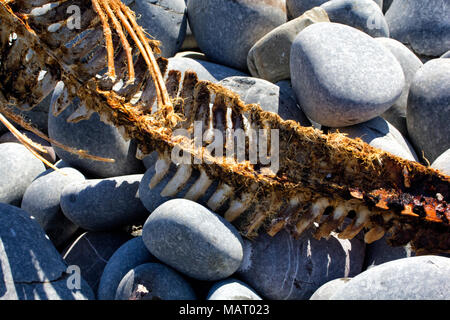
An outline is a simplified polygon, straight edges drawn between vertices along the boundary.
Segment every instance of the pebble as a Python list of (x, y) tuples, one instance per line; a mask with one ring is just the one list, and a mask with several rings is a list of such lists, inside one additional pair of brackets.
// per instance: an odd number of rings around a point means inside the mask
[(127, 273), (132, 269), (142, 264), (152, 262), (156, 262), (156, 258), (150, 253), (144, 244), (141, 236), (132, 239), (124, 243), (123, 245), (119, 247), (109, 259), (103, 271), (98, 287), (97, 296), (99, 300), (114, 300), (116, 292), (120, 282)]
[(450, 291), (450, 258), (429, 255), (401, 259), (385, 263), (370, 269), (358, 275), (349, 281), (345, 286), (338, 290), (330, 299), (343, 300), (446, 300)]
[(238, 69), (247, 70), (247, 55), (249, 50), (260, 38), (273, 29), (287, 21), (285, 2), (284, 0), (260, 0), (256, 2), (252, 2), (245, 0), (226, 1), (222, 0), (189, 0), (187, 5), (189, 22), (191, 28), (199, 47), (212, 61)]
[(223, 218), (204, 207), (192, 201), (183, 199), (175, 199), (166, 202), (157, 208), (148, 218), (143, 227), (142, 236), (144, 243), (151, 253), (161, 261), (186, 275), (195, 279), (213, 281), (226, 278), (233, 274), (240, 266), (243, 256), (242, 239), (236, 228)]
[(411, 46), (414, 51), (419, 54), (429, 56), (439, 56), (446, 52), (450, 47), (450, 11), (448, 0), (430, 0), (426, 1), (420, 0), (411, 0), (407, 1), (399, 0), (395, 0), (390, 7), (385, 16), (389, 26), (391, 38), (398, 40), (403, 43)]
[(26, 190), (21, 204), (21, 208), (26, 211), (35, 218), (38, 223), (39, 223), (55, 246), (58, 247), (65, 243), (76, 231), (78, 227), (65, 217), (60, 208), (60, 196), (65, 186), (71, 183), (84, 181), (85, 177), (77, 169), (67, 168), (60, 169), (60, 172), (50, 169), (46, 171), (32, 182)]
[(284, 85), (281, 87), (268, 81), (262, 79), (251, 77), (240, 77), (236, 76), (227, 78), (219, 82), (219, 84), (231, 90), (239, 95), (245, 104), (259, 104), (264, 111), (268, 111), (276, 113), (284, 120), (294, 120), (305, 126), (310, 126), (311, 124), (303, 112), (298, 105), (292, 88), (288, 85)]
[(186, 57), (174, 57), (169, 59), (168, 70), (177, 70), (182, 72), (182, 80), (184, 76), (184, 73), (188, 70), (194, 71), (197, 75), (199, 80), (203, 80), (210, 81), (215, 83), (225, 78), (232, 76), (245, 76), (249, 75), (238, 70), (225, 66), (208, 61), (200, 59), (194, 59)]
[(115, 163), (109, 163), (87, 159), (82, 159), (78, 155), (69, 153), (54, 146), (55, 151), (58, 156), (73, 167), (92, 177), (103, 178), (141, 173), (145, 170), (144, 169), (141, 161), (136, 158), (136, 145), (134, 142), (126, 141), (115, 127), (101, 122), (98, 113), (94, 113), (89, 120), (84, 120), (77, 123), (68, 123), (67, 118), (75, 111), (79, 104), (76, 101), (57, 117), (49, 113), (48, 123), (49, 137), (56, 140), (60, 143), (73, 148), (86, 150), (91, 155), (114, 159)]
[(263, 300), (253, 289), (243, 282), (233, 278), (227, 279), (216, 283), (210, 290), (207, 297), (207, 300)]
[(129, 7), (135, 12), (138, 17), (137, 21), (145, 30), (151, 34), (152, 38), (161, 41), (161, 55), (166, 58), (174, 56), (180, 49), (186, 37), (187, 19), (187, 13), (185, 1), (181, 0), (134, 0), (129, 2)]
[(449, 176), (450, 176), (450, 149), (446, 149), (448, 150), (444, 152), (432, 163), (431, 167), (440, 171)]
[(299, 103), (307, 116), (316, 122), (329, 127), (343, 127), (367, 121), (381, 114), (394, 104), (401, 94), (405, 83), (405, 79), (400, 64), (391, 52), (370, 36), (354, 28), (341, 24), (324, 22), (311, 25), (297, 35), (291, 48), (290, 66), (291, 70), (291, 81)]
[(125, 233), (116, 231), (117, 232), (85, 232), (74, 241), (61, 255), (67, 264), (78, 266), (84, 278), (96, 294), (103, 271), (108, 261), (115, 251), (122, 245), (129, 240), (129, 236)]
[(360, 0), (356, 1), (352, 0), (331, 0), (321, 5), (328, 15), (330, 22), (340, 23), (351, 26), (364, 32), (373, 37), (389, 37), (389, 27), (381, 9), (373, 0)]
[(54, 246), (45, 234), (40, 226), (28, 213), (21, 209), (4, 203), (0, 203), (0, 271), (0, 300), (79, 300), (94, 299), (94, 294), (81, 275), (79, 279), (80, 287), (71, 289), (69, 284), (78, 283), (72, 279), (67, 266)]
[(401, 95), (395, 103), (386, 111), (381, 116), (395, 126), (404, 136), (408, 136), (406, 121), (407, 97), (408, 99), (409, 90), (412, 80), (415, 74), (423, 65), (421, 61), (413, 52), (400, 42), (394, 39), (381, 37), (375, 39), (378, 41), (388, 49), (390, 50), (392, 54), (396, 57), (402, 68), (405, 78), (405, 85)]
[(338, 290), (347, 284), (351, 279), (352, 278), (340, 278), (329, 281), (320, 287), (319, 287), (309, 299), (310, 300), (330, 300), (330, 297)]
[(355, 125), (336, 129), (331, 129), (331, 131), (337, 130), (342, 133), (346, 133), (351, 138), (359, 138), (373, 147), (389, 152), (395, 155), (411, 161), (418, 161), (418, 158), (412, 146), (400, 132), (392, 125), (381, 117), (377, 117), (369, 121)]
[(61, 207), (65, 216), (74, 223), (84, 229), (91, 231), (106, 231), (144, 221), (148, 217), (149, 213), (145, 208), (140, 200), (138, 193), (139, 186), (143, 175), (131, 175), (102, 179), (88, 180), (76, 183), (71, 183), (64, 188), (61, 197)]
[(138, 266), (127, 273), (121, 281), (117, 289), (115, 300), (195, 300), (196, 296), (192, 288), (186, 280), (176, 272), (167, 266), (157, 263), (147, 263)]
[(27, 188), (38, 175), (45, 171), (45, 167), (43, 163), (32, 155), (23, 145), (16, 143), (1, 143), (0, 148), (0, 203), (6, 203), (18, 206), (20, 206), (23, 196)]
[(309, 299), (314, 292), (325, 283), (337, 278), (352, 277), (361, 272), (364, 258), (364, 242), (357, 238), (350, 240), (340, 240), (333, 232), (328, 240), (324, 239), (318, 240), (313, 238), (310, 231), (304, 232), (296, 241), (286, 231), (282, 231), (273, 237), (263, 233), (258, 238), (251, 242), (246, 240), (244, 246), (244, 260), (238, 272), (239, 278), (250, 285), (264, 298), (278, 300), (294, 300)]
[(363, 270), (366, 270), (378, 265), (388, 262), (413, 256), (416, 256), (409, 244), (402, 246), (393, 247), (388, 244), (386, 235), (380, 239), (372, 243), (366, 245), (366, 253), (364, 261), (364, 265)]
[[(304, 13), (306, 11), (311, 9), (315, 7), (318, 7), (327, 2), (329, 1), (327, 0), (286, 0), (287, 11), (288, 19), (291, 20), (298, 17)], [(383, 6), (383, 0), (373, 0), (381, 9)]]
[(424, 152), (426, 158), (431, 163), (440, 155), (445, 151), (450, 148), (450, 127), (448, 123), (450, 112), (450, 60), (446, 59), (433, 59), (426, 63), (415, 75), (411, 84), (407, 104), (407, 127), (411, 141), (420, 155)]
[(310, 25), (319, 22), (329, 22), (326, 11), (319, 7), (310, 10), (304, 13), (299, 17), (281, 25), (268, 33), (256, 42), (251, 48), (248, 53), (247, 60), (247, 66), (252, 76), (264, 79), (271, 82), (276, 82), (282, 80), (290, 79), (290, 70), (289, 66), (291, 45), (297, 34)]
[(450, 58), (450, 50), (448, 51), (441, 56), (440, 58)]

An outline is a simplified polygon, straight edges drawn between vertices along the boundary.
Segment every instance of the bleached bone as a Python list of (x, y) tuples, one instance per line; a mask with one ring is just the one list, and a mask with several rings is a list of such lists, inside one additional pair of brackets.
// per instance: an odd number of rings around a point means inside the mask
[(229, 185), (222, 183), (210, 198), (207, 203), (208, 207), (213, 211), (215, 211), (221, 207), (225, 202), (233, 193), (233, 190)]
[(185, 195), (184, 198), (194, 201), (197, 201), (200, 197), (204, 195), (206, 191), (211, 185), (214, 182), (208, 176), (204, 170), (200, 170), (200, 176), (190, 188)]
[(174, 197), (185, 185), (191, 176), (192, 172), (192, 166), (189, 164), (180, 164), (175, 174), (162, 191), (161, 194), (162, 197)]

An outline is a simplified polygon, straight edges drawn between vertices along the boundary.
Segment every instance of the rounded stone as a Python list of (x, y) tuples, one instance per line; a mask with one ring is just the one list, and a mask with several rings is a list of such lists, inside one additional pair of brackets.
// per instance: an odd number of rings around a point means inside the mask
[(93, 231), (106, 231), (139, 222), (143, 222), (148, 217), (149, 213), (145, 208), (140, 200), (138, 193), (139, 185), (143, 175), (131, 175), (105, 179), (86, 180), (82, 182), (72, 183), (66, 186), (63, 190), (60, 201), (62, 210), (65, 216), (72, 222), (86, 230)]
[(420, 155), (423, 151), (426, 158), (431, 163), (440, 155), (445, 151), (450, 148), (450, 127), (447, 122), (450, 116), (450, 59), (433, 59), (426, 63), (415, 75), (411, 84), (407, 104), (407, 126), (411, 141)]
[(98, 113), (94, 113), (89, 120), (84, 120), (77, 123), (68, 123), (67, 119), (76, 109), (79, 105), (79, 101), (75, 101), (56, 118), (51, 111), (49, 114), (48, 123), (49, 137), (65, 145), (73, 148), (85, 150), (91, 155), (114, 159), (113, 163), (104, 162), (80, 158), (78, 155), (70, 153), (54, 146), (54, 150), (59, 157), (67, 163), (86, 174), (92, 175), (94, 177), (101, 178), (142, 173), (144, 170), (141, 160), (136, 159), (136, 145), (134, 142), (126, 141), (115, 127), (101, 122)]
[(422, 256), (406, 258), (388, 262), (372, 268), (360, 274), (355, 277), (333, 295), (330, 299), (343, 300), (443, 300), (448, 299), (448, 292), (450, 292), (450, 257), (430, 256)]
[(109, 259), (118, 248), (131, 238), (126, 233), (122, 232), (85, 232), (76, 239), (62, 254), (63, 259), (67, 264), (77, 266), (84, 278), (88, 283), (94, 292), (96, 293), (103, 271)]
[(128, 272), (121, 281), (117, 289), (115, 300), (195, 300), (196, 296), (193, 290), (189, 284), (183, 277), (167, 266), (157, 263), (147, 263), (136, 267)]
[(401, 95), (395, 103), (386, 111), (381, 116), (388, 121), (398, 129), (404, 136), (408, 136), (406, 121), (407, 100), (410, 86), (415, 74), (423, 65), (421, 61), (413, 52), (400, 42), (394, 39), (381, 37), (375, 39), (378, 41), (388, 49), (390, 50), (392, 54), (396, 57), (402, 68), (405, 78), (405, 85)]
[(291, 81), (299, 103), (307, 116), (314, 121), (329, 127), (343, 127), (367, 121), (381, 114), (394, 104), (401, 94), (405, 83), (403, 72), (401, 67), (397, 60), (391, 52), (370, 36), (354, 28), (341, 24), (324, 22), (311, 25), (298, 34), (293, 43), (291, 50), (290, 66), (291, 70)]
[(312, 237), (311, 231), (306, 231), (296, 241), (288, 232), (282, 231), (273, 237), (265, 233), (260, 235), (253, 241), (245, 241), (244, 250), (244, 260), (238, 272), (239, 278), (250, 285), (264, 298), (279, 300), (300, 300), (309, 299), (314, 292), (325, 283), (338, 278), (355, 276), (361, 272), (363, 263), (365, 243), (357, 237), (351, 240), (341, 240), (332, 232), (328, 240), (324, 239), (318, 240)]
[(418, 54), (429, 56), (440, 56), (450, 48), (450, 12), (450, 7), (447, 0), (430, 0), (426, 1), (420, 0), (411, 0), (407, 1), (399, 0), (394, 0), (385, 16), (389, 26), (390, 32), (390, 37), (410, 46)]
[[(371, 146), (385, 151), (411, 161), (418, 161), (418, 158), (412, 146), (400, 132), (392, 125), (381, 117), (377, 117), (369, 121), (355, 125), (337, 129), (339, 132), (347, 134), (351, 138), (359, 138)], [(334, 129), (330, 130), (334, 132)]]
[(444, 152), (432, 163), (431, 167), (438, 170), (447, 175), (450, 176), (450, 149), (446, 149), (448, 150)]
[(316, 290), (313, 295), (308, 299), (310, 300), (330, 300), (330, 297), (339, 289), (346, 285), (351, 279), (352, 278), (340, 278), (329, 281)]
[(11, 205), (0, 203), (0, 267), (0, 300), (71, 300), (94, 299), (93, 292), (84, 280), (82, 275), (78, 274), (80, 287), (71, 289), (67, 284), (72, 284), (67, 266), (56, 249), (37, 222), (27, 212)]
[(450, 58), (450, 50), (448, 51), (441, 56), (440, 58)]
[(340, 23), (351, 26), (364, 32), (373, 37), (389, 37), (389, 27), (380, 7), (372, 0), (360, 0), (356, 1), (352, 0), (332, 0), (320, 5), (326, 11), (331, 22)]
[(130, 270), (140, 265), (150, 262), (156, 262), (156, 258), (150, 253), (144, 244), (141, 235), (128, 241), (118, 248), (110, 258), (104, 269), (98, 286), (97, 297), (100, 300), (114, 300), (116, 292), (120, 282)]
[(180, 49), (186, 37), (187, 19), (187, 14), (185, 1), (181, 0), (131, 0), (128, 5), (138, 16), (137, 22), (155, 39), (161, 42), (161, 55), (166, 58), (174, 56)]
[(284, 120), (293, 120), (298, 122), (303, 126), (310, 126), (311, 124), (303, 112), (298, 105), (292, 88), (286, 85), (282, 85), (282, 87), (265, 80), (251, 77), (240, 77), (236, 76), (227, 78), (219, 82), (219, 84), (239, 95), (245, 104), (259, 104), (264, 111), (268, 111), (276, 113)]
[(56, 247), (58, 247), (67, 241), (76, 231), (78, 227), (65, 217), (60, 208), (60, 196), (65, 186), (71, 183), (84, 181), (85, 177), (78, 170), (71, 168), (63, 168), (58, 171), (49, 169), (32, 182), (30, 186), (27, 188), (22, 201), (21, 207), (36, 219)]
[(223, 279), (233, 274), (240, 266), (243, 256), (242, 239), (236, 228), (223, 218), (204, 207), (192, 201), (183, 199), (175, 199), (166, 202), (157, 208), (149, 217), (144, 225), (142, 235), (144, 243), (152, 254), (160, 260), (178, 271), (195, 279), (213, 281)]
[(45, 165), (22, 145), (17, 143), (1, 143), (0, 148), (0, 202), (20, 206), (23, 196), (27, 188), (38, 175), (45, 171)]
[(219, 282), (213, 285), (208, 294), (207, 300), (262, 300), (260, 296), (249, 286), (241, 281), (231, 278)]
[(189, 21), (190, 26), (200, 49), (212, 60), (219, 63), (239, 69), (246, 70), (247, 66), (247, 55), (249, 50), (260, 38), (273, 29), (287, 21), (285, 0), (260, 0), (256, 2), (249, 0), (237, 0), (233, 1), (223, 0), (189, 0), (187, 5)]
[[(289, 20), (293, 19), (300, 16), (301, 15), (306, 11), (319, 6), (323, 4), (329, 0), (286, 0), (287, 12)], [(381, 9), (383, 6), (383, 0), (373, 0)]]

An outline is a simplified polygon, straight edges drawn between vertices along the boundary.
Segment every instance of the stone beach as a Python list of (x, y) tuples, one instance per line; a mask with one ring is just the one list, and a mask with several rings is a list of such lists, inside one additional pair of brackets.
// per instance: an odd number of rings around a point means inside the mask
[[(136, 157), (136, 141), (124, 139), (113, 125), (104, 123), (96, 112), (89, 119), (70, 124), (66, 121), (80, 103), (77, 97), (58, 117), (52, 113), (50, 94), (32, 111), (17, 111), (51, 138), (67, 146), (85, 150), (90, 154), (116, 160), (112, 163), (82, 159), (18, 127), (23, 132), (47, 150), (43, 156), (61, 170), (55, 172), (32, 154), (0, 123), (0, 300), (371, 300), (450, 300), (450, 257), (440, 253), (415, 254), (409, 244), (391, 248), (384, 237), (370, 245), (364, 242), (365, 229), (352, 239), (342, 239), (333, 231), (327, 240), (313, 238), (314, 225), (296, 239), (284, 230), (272, 237), (260, 229), (257, 237), (249, 239), (239, 232), (238, 224), (226, 220), (222, 211), (209, 209), (207, 201), (221, 181), (214, 181), (195, 201), (183, 199), (201, 173), (196, 172), (174, 196), (167, 196), (166, 186), (183, 164), (170, 163), (167, 174), (156, 186), (151, 183), (160, 165), (155, 153), (141, 160)], [(450, 6), (447, 0), (330, 0), (124, 0), (136, 13), (138, 22), (153, 37), (162, 42), (162, 56), (168, 59), (168, 70), (189, 71), (197, 72), (198, 78), (221, 85), (237, 94), (245, 104), (259, 104), (263, 110), (278, 114), (284, 120), (294, 121), (305, 127), (318, 126), (326, 133), (339, 132), (407, 160), (421, 163), (450, 176)], [(74, 287), (69, 285), (74, 274), (80, 276)]]

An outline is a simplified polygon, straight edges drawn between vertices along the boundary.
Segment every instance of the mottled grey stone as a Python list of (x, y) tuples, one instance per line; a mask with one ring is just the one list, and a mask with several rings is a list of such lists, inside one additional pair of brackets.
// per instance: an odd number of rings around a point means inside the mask
[(337, 278), (339, 279), (332, 280), (326, 283), (316, 290), (313, 295), (308, 299), (310, 300), (330, 300), (330, 297), (339, 289), (346, 285), (346, 283), (352, 279), (350, 278)]
[[(288, 12), (287, 12), (289, 20), (293, 19), (300, 16), (302, 14), (306, 11), (319, 6), (327, 2), (329, 0), (286, 0), (286, 3)], [(373, 0), (381, 9), (383, 6), (383, 0)], [(358, 3), (359, 0), (354, 1)]]
[(394, 0), (385, 16), (389, 26), (391, 37), (411, 46), (416, 53), (429, 56), (439, 56), (445, 52), (450, 48), (450, 13), (450, 8), (448, 0), (411, 0), (407, 1), (401, 0)]
[(109, 259), (118, 248), (131, 238), (125, 232), (85, 232), (79, 237), (63, 252), (62, 256), (66, 263), (70, 265), (74, 265), (78, 266), (83, 277), (88, 283), (94, 292), (96, 293), (103, 271)]
[(58, 247), (70, 238), (77, 230), (78, 226), (74, 224), (63, 215), (60, 206), (60, 197), (65, 186), (71, 183), (84, 181), (85, 177), (78, 170), (71, 168), (61, 168), (60, 172), (49, 169), (31, 183), (24, 194), (21, 207), (36, 219), (56, 247)]
[(356, 1), (352, 0), (331, 0), (321, 5), (321, 8), (325, 9), (331, 22), (340, 23), (351, 26), (364, 32), (373, 37), (389, 37), (389, 28), (381, 9), (373, 0), (360, 0)]
[(137, 22), (155, 39), (161, 41), (161, 55), (166, 58), (171, 57), (180, 49), (184, 41), (186, 35), (187, 19), (187, 15), (185, 2), (182, 0), (134, 0), (130, 2), (129, 7), (135, 12), (138, 17)]
[(423, 65), (419, 58), (409, 49), (400, 42), (394, 39), (381, 37), (375, 39), (378, 41), (388, 49), (390, 50), (392, 54), (396, 57), (402, 68), (405, 78), (405, 85), (401, 95), (395, 103), (386, 111), (381, 115), (384, 118), (397, 128), (402, 134), (406, 136), (408, 135), (406, 121), (406, 115), (407, 101), (410, 85), (415, 74)]
[(249, 286), (241, 281), (231, 278), (219, 282), (213, 285), (208, 294), (207, 300), (262, 300), (260, 296)]
[(196, 298), (194, 291), (186, 280), (176, 272), (167, 266), (157, 263), (145, 263), (129, 271), (121, 281), (117, 289), (115, 300), (195, 300)]
[(334, 294), (330, 299), (345, 300), (449, 300), (448, 293), (450, 290), (450, 258), (435, 256), (418, 256), (391, 261), (372, 268), (358, 275), (351, 280), (343, 287)]
[(388, 244), (387, 239), (388, 238), (385, 234), (381, 239), (370, 244), (366, 245), (366, 254), (364, 260), (364, 270), (369, 269), (375, 266), (380, 265), (387, 262), (404, 258), (415, 256), (414, 252), (409, 244), (402, 246), (393, 247)]
[(92, 231), (105, 231), (139, 222), (145, 221), (149, 214), (141, 202), (138, 193), (139, 185), (143, 175), (131, 175), (105, 179), (88, 180), (81, 182), (68, 184), (63, 190), (61, 197), (61, 207), (65, 216), (74, 223), (84, 229)]
[(432, 163), (431, 167), (435, 169), (439, 170), (445, 174), (450, 176), (450, 149), (448, 149), (448, 150), (444, 152)]
[[(418, 161), (418, 158), (414, 150), (410, 144), (395, 127), (381, 117), (376, 117), (370, 121), (347, 127), (338, 128), (339, 132), (348, 134), (349, 138), (360, 138), (365, 142), (374, 147), (391, 153), (395, 155), (411, 161)], [(332, 128), (331, 131), (335, 131)]]
[(367, 121), (383, 113), (400, 97), (405, 81), (402, 69), (399, 63), (392, 53), (377, 41), (368, 35), (354, 28), (341, 24), (324, 22), (311, 25), (298, 34), (292, 45), (290, 62), (291, 74), (291, 81), (299, 103), (307, 116), (316, 122), (329, 127), (343, 127)]
[(156, 262), (157, 259), (150, 253), (144, 244), (141, 235), (128, 241), (115, 251), (113, 255), (109, 259), (104, 269), (98, 286), (97, 297), (100, 300), (114, 300), (116, 292), (120, 282), (127, 273), (132, 269), (142, 264), (150, 262)]
[(65, 120), (76, 110), (80, 103), (76, 101), (57, 117), (53, 116), (52, 112), (49, 113), (48, 124), (49, 137), (65, 145), (73, 148), (85, 150), (91, 155), (114, 159), (115, 163), (109, 163), (87, 159), (80, 158), (78, 155), (67, 152), (59, 148), (54, 146), (55, 152), (59, 157), (72, 166), (87, 174), (102, 178), (141, 173), (145, 170), (141, 161), (136, 158), (136, 144), (132, 141), (126, 141), (115, 127), (101, 122), (98, 114), (94, 113), (89, 120), (84, 120), (77, 123), (69, 123)]
[(310, 126), (311, 124), (297, 103), (294, 92), (288, 85), (282, 84), (282, 87), (262, 79), (250, 77), (238, 77), (236, 76), (227, 78), (219, 82), (219, 84), (231, 90), (240, 96), (245, 104), (259, 104), (264, 111), (268, 111), (276, 113), (284, 120), (294, 120), (305, 126)]
[(450, 50), (448, 51), (441, 56), (440, 58), (450, 58)]
[(60, 255), (40, 226), (27, 212), (11, 205), (0, 203), (0, 300), (52, 300), (61, 299), (65, 300), (94, 299), (92, 291), (81, 276), (80, 289), (69, 289), (69, 276), (66, 272), (67, 267)]
[(1, 143), (0, 148), (0, 203), (6, 203), (19, 206), (26, 189), (39, 174), (45, 171), (45, 167), (43, 163), (32, 155), (23, 145), (16, 143)]
[(221, 0), (191, 0), (187, 3), (189, 22), (190, 26), (200, 49), (210, 58), (216, 62), (239, 69), (245, 70), (247, 67), (247, 55), (252, 45), (268, 32), (287, 21), (285, 0), (260, 0), (256, 2), (248, 0), (237, 0), (233, 1)]
[(322, 8), (316, 7), (306, 12), (297, 18), (281, 25), (268, 33), (256, 42), (249, 51), (247, 58), (247, 66), (252, 76), (266, 80), (274, 83), (281, 80), (290, 79), (290, 70), (289, 66), (291, 45), (297, 34), (311, 24), (319, 22), (329, 22), (327, 14)]
[(238, 272), (239, 278), (254, 288), (263, 298), (281, 300), (293, 300), (308, 299), (323, 284), (336, 278), (353, 277), (361, 272), (364, 256), (364, 243), (361, 239), (343, 240), (339, 239), (336, 234), (332, 233), (329, 239), (315, 240), (309, 230), (302, 234), (300, 238), (296, 240), (285, 231), (281, 231), (274, 237), (264, 234), (260, 235), (255, 241), (245, 241), (244, 250), (244, 260)]
[(215, 83), (225, 78), (232, 76), (248, 76), (244, 73), (235, 69), (211, 62), (203, 60), (187, 58), (185, 57), (174, 57), (169, 59), (168, 70), (177, 70), (183, 73), (181, 79), (184, 77), (184, 73), (188, 70), (195, 71), (200, 81), (201, 80), (205, 80), (210, 81)]
[(445, 151), (450, 148), (450, 127), (448, 121), (450, 114), (450, 59), (433, 59), (426, 63), (415, 75), (411, 84), (407, 104), (407, 126), (411, 141), (421, 156), (423, 150), (426, 158), (432, 163), (435, 159)]
[(242, 239), (236, 228), (223, 218), (197, 203), (183, 199), (175, 199), (166, 202), (157, 208), (149, 217), (143, 227), (142, 237), (146, 246), (155, 257), (182, 273), (195, 279), (212, 281), (226, 278), (235, 272), (239, 267), (243, 259)]

